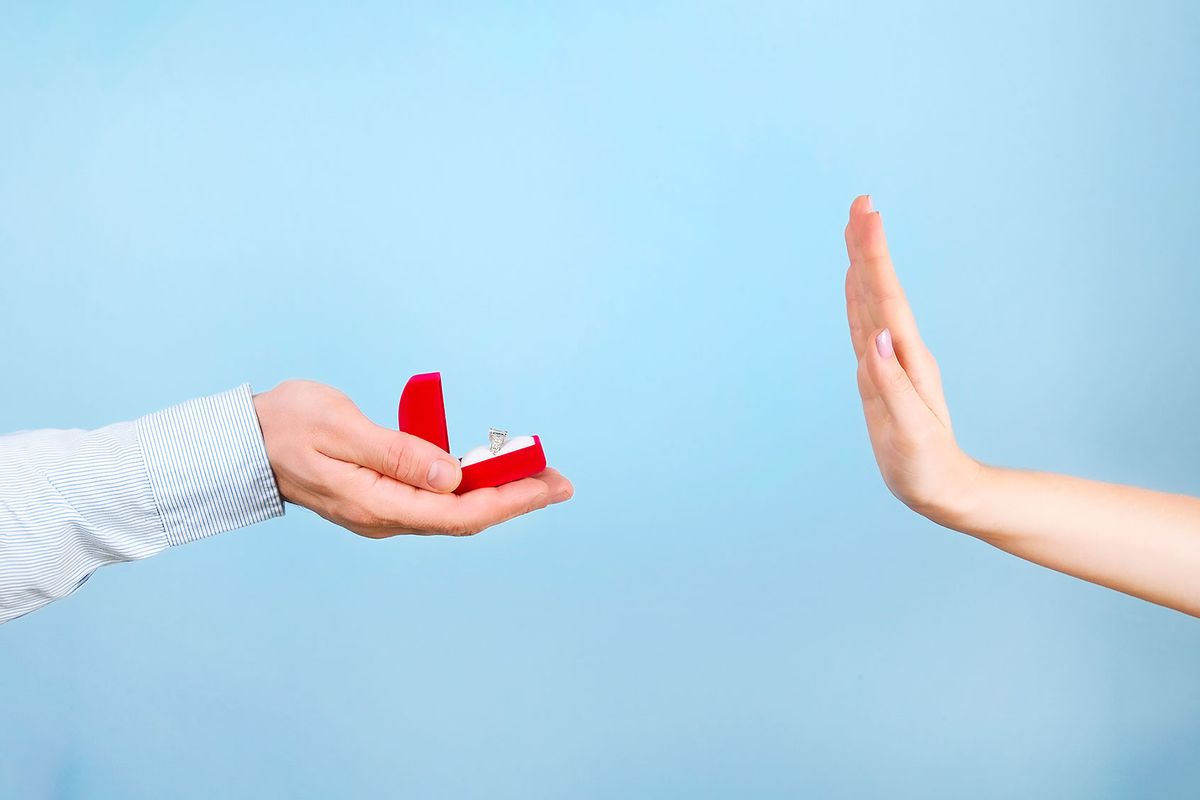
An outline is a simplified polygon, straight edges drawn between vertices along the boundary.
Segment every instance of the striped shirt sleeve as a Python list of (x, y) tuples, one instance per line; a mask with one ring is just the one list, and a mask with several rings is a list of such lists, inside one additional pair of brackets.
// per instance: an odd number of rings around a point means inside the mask
[(223, 393), (190, 401), (136, 420), (93, 430), (41, 430), (0, 437), (0, 624), (74, 592), (99, 566), (148, 557), (174, 546), (282, 515), (283, 506), (265, 449), (248, 384)]

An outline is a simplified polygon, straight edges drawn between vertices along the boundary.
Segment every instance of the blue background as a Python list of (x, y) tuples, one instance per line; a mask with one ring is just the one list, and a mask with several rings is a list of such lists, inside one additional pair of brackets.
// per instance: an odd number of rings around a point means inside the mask
[(102, 425), (249, 380), (259, 390), (294, 375), (336, 384), (388, 425), (404, 378), (434, 368), (446, 375), (452, 441), (465, 451), (494, 424), (543, 435), (552, 460), (577, 482), (576, 500), (470, 539), (360, 540), (295, 507), (281, 520), (98, 573), (77, 595), (0, 629), (0, 796), (17, 798), (404, 797), (1196, 797), (1200, 781), (1200, 628), (1189, 618), (1021, 562), (908, 513), (881, 486), (862, 426), (842, 305), (843, 220), (854, 193), (872, 192), (931, 348), (940, 358), (963, 446), (984, 459), (1200, 494), (1196, 298), (1200, 11), (1191, 3), (724, 3), (357, 5), (352, 11), (299, 5), (5, 3), (0, 9), (0, 324), (4, 377), (0, 429)]

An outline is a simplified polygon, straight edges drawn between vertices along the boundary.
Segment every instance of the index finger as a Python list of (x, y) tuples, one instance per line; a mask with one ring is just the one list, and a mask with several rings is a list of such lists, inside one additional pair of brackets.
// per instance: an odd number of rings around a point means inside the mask
[(856, 274), (863, 301), (875, 326), (889, 328), (898, 339), (911, 341), (920, 338), (916, 322), (892, 263), (880, 214), (872, 209), (869, 197), (860, 195), (851, 206), (847, 240), (852, 267)]

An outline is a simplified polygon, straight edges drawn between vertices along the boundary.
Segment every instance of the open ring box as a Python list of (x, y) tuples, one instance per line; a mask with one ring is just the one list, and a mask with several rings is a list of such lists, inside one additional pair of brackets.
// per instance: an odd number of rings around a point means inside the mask
[[(502, 434), (503, 443), (495, 452), (488, 446), (475, 447), (459, 459), (462, 467), (462, 480), (454, 493), (461, 494), (478, 488), (498, 486), (540, 473), (546, 468), (546, 459), (539, 436), (521, 436), (509, 438)], [(450, 448), (441, 377), (439, 372), (414, 375), (408, 381), (399, 400), (398, 421), (400, 430), (428, 441), (450, 453)]]

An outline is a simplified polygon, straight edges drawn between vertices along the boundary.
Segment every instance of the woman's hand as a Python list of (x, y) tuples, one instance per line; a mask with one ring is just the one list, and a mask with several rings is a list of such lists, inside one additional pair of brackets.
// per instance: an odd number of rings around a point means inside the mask
[(847, 314), (858, 365), (858, 383), (875, 457), (889, 489), (908, 506), (942, 525), (959, 530), (1036, 563), (1200, 617), (1200, 499), (1050, 474), (983, 466), (962, 452), (955, 441), (936, 362), (924, 344), (891, 263), (880, 217), (864, 195), (853, 202), (845, 236), (851, 264), (846, 277)]
[(288, 381), (254, 398), (269, 458), (283, 499), (309, 508), (330, 521), (368, 538), (383, 538), (405, 533), (470, 535), (501, 522), (570, 498), (574, 492), (569, 481), (555, 470), (498, 487), (479, 489), (460, 495), (451, 494), (462, 478), (458, 460), (437, 446), (408, 434), (380, 427), (368, 420), (347, 396), (329, 386), (307, 381)]
[(880, 214), (873, 210), (869, 196), (860, 196), (852, 203), (844, 237), (850, 261), (845, 287), (847, 312), (853, 346), (858, 360), (858, 384), (872, 447), (885, 482), (893, 494), (912, 509), (940, 523), (950, 525), (966, 510), (981, 466), (962, 452), (956, 443), (936, 361), (923, 342), (890, 258)]

